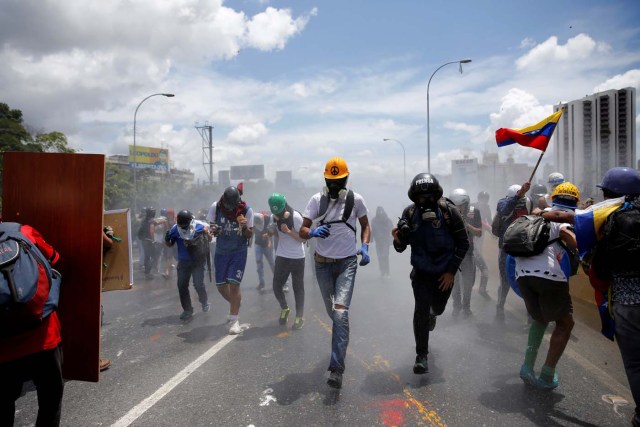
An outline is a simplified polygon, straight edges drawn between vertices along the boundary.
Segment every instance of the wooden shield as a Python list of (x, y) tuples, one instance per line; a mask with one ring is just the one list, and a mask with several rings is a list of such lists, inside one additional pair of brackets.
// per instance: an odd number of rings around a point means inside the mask
[(105, 155), (83, 154), (7, 152), (4, 156), (2, 220), (17, 222), (35, 227), (60, 254), (62, 259), (58, 269), (63, 277), (58, 313), (62, 324), (62, 342), (64, 354), (63, 376), (68, 380), (99, 381), (101, 275), (102, 271), (102, 231), (105, 170)]
[(129, 208), (104, 212), (104, 225), (110, 225), (114, 231), (114, 241), (112, 247), (104, 254), (103, 259), (102, 291), (123, 290), (128, 290), (132, 288), (133, 273), (132, 256), (130, 216)]

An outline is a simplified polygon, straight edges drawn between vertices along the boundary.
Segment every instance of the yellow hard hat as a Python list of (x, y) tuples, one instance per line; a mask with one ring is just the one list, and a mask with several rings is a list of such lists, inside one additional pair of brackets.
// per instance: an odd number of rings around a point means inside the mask
[(559, 196), (572, 197), (579, 201), (580, 197), (580, 193), (578, 188), (573, 184), (567, 181), (558, 184), (551, 195), (552, 202), (555, 197)]
[(345, 177), (349, 175), (349, 173), (346, 161), (340, 157), (333, 157), (326, 163), (324, 175), (325, 179), (340, 179)]

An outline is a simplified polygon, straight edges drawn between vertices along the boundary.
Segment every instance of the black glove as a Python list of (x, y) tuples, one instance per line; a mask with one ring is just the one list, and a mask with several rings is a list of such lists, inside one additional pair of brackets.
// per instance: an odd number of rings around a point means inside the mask
[(409, 236), (411, 231), (411, 227), (408, 220), (406, 218), (402, 218), (398, 221), (397, 225), (398, 233), (397, 231), (398, 238), (403, 245), (408, 245), (409, 241)]
[(164, 240), (168, 243), (173, 243), (170, 236), (170, 230), (165, 231)]

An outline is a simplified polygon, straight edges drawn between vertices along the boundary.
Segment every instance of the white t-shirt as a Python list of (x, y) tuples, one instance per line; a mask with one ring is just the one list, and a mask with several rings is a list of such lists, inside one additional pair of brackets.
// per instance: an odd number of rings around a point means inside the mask
[[(331, 224), (329, 237), (325, 238), (315, 238), (316, 249), (316, 253), (324, 257), (340, 259), (356, 255), (357, 251), (356, 245), (357, 243), (356, 233), (343, 222)], [(346, 199), (339, 198), (338, 200), (329, 199), (326, 215), (324, 217), (324, 222), (335, 221), (340, 221), (344, 210)], [(367, 215), (368, 211), (364, 200), (360, 194), (354, 192), (354, 206), (350, 216), (347, 221), (355, 230), (357, 220)], [(304, 212), (303, 217), (313, 220), (318, 219), (318, 215), (322, 193), (321, 192), (314, 195), (310, 200)]]
[[(276, 251), (276, 256), (292, 259), (298, 259), (305, 257), (304, 241), (297, 241), (294, 237), (284, 233), (278, 228), (278, 235), (279, 239)], [(303, 219), (301, 214), (294, 210), (293, 213), (293, 220), (294, 232), (298, 233), (302, 225)], [(272, 216), (272, 222), (276, 222)]]
[[(556, 242), (546, 247), (541, 254), (529, 257), (515, 257), (516, 263), (516, 278), (523, 276), (535, 276), (555, 281), (564, 282), (568, 281), (560, 266), (560, 260), (564, 254), (564, 250), (558, 242)], [(561, 230), (571, 225), (563, 223), (550, 222), (550, 231), (549, 240), (558, 238)]]

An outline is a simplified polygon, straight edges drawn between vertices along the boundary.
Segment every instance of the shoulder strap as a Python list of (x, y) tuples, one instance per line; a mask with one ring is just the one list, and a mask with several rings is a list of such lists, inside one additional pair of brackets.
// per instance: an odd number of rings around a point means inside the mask
[(446, 226), (451, 232), (452, 222), (451, 215), (451, 211), (446, 198), (443, 197), (439, 199), (438, 203), (442, 211)]
[[(320, 222), (322, 224), (343, 223), (348, 227), (356, 234), (356, 228), (347, 222), (352, 213), (355, 202), (355, 198), (354, 194), (352, 190), (348, 190), (347, 195), (345, 201), (345, 205), (342, 216), (340, 220), (324, 221), (324, 217)], [(320, 218), (326, 213), (328, 206), (328, 197), (324, 194), (323, 194), (320, 201), (319, 216)]]
[(346, 223), (350, 216), (352, 212), (355, 202), (355, 198), (354, 194), (352, 190), (348, 190), (347, 197), (346, 196), (345, 206), (342, 217), (342, 221)]
[(328, 207), (328, 197), (324, 194), (323, 193), (320, 200), (320, 204), (318, 213), (318, 217), (319, 217), (323, 216), (326, 212)]

